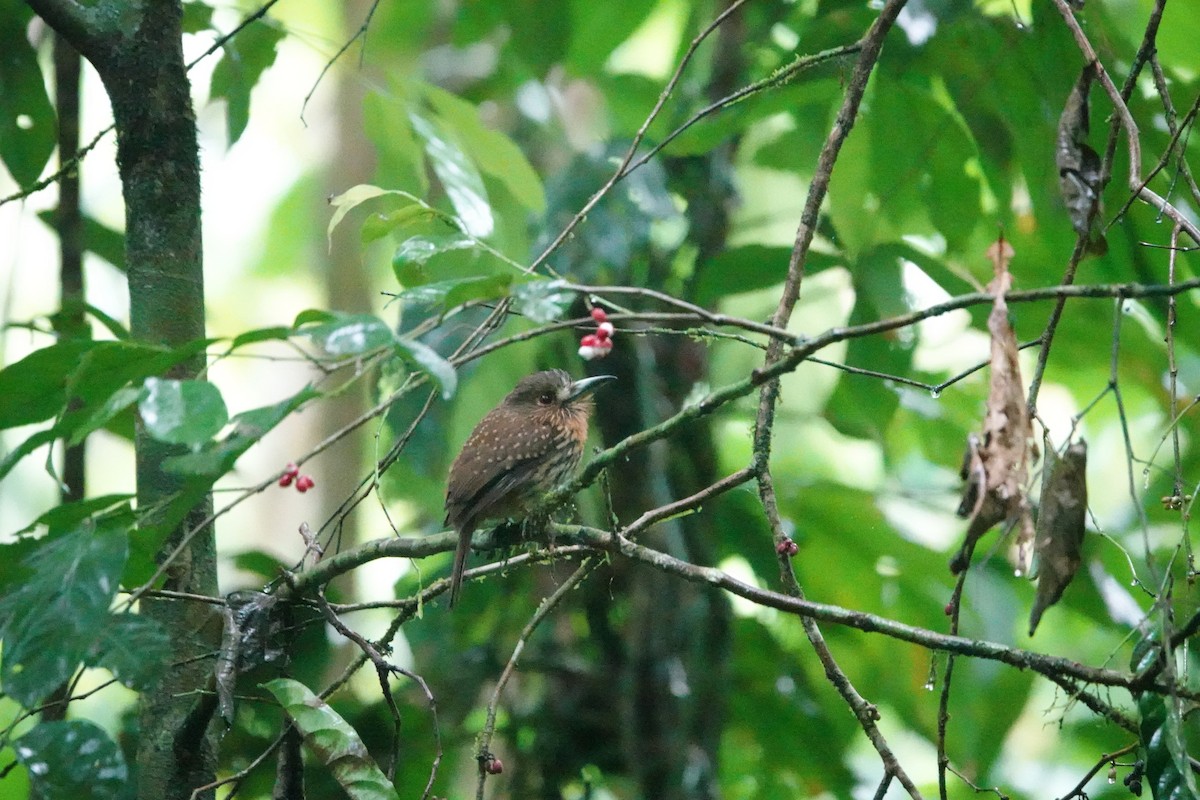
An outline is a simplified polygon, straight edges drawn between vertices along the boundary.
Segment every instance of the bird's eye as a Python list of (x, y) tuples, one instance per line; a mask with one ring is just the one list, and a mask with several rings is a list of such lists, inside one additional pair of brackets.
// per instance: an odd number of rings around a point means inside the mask
[(537, 400), (538, 404), (544, 406), (552, 404), (555, 398), (554, 393), (546, 392), (538, 396)]

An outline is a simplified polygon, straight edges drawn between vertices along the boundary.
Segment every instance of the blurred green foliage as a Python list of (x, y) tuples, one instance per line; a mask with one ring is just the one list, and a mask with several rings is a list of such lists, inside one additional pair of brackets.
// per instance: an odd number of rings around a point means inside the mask
[[(250, 332), (233, 346), (288, 339), (362, 368), (395, 438), (407, 432), (426, 403), (425, 382), (441, 389), (378, 489), (387, 507), (407, 511), (404, 535), (441, 530), (444, 474), (469, 429), (527, 372), (548, 366), (620, 375), (616, 390), (598, 396), (596, 441), (608, 447), (761, 366), (761, 346), (716, 335), (711, 325), (619, 324), (612, 361), (582, 365), (574, 357), (582, 327), (526, 337), (473, 362), (450, 359), (499, 302), (507, 303), (494, 341), (585, 314), (590, 300), (564, 283), (660, 289), (710, 310), (761, 322), (774, 312), (815, 161), (838, 112), (854, 55), (828, 62), (701, 119), (601, 199), (533, 276), (525, 272), (616, 170), (688, 43), (722, 9), (713, 3), (473, 0), (446, 4), (383, 3), (372, 21), (366, 61), (389, 79), (372, 83), (362, 113), (377, 165), (371, 186), (344, 186), (332, 213), (311, 201), (315, 178), (302, 173), (263, 233), (263, 275), (321, 258), (324, 230), (357, 225), (365, 251), (392, 265), (374, 277), (391, 299), (377, 315), (313, 311), (289, 327)], [(614, 559), (565, 600), (525, 644), (520, 667), (503, 695), (494, 749), (507, 763), (488, 797), (782, 798), (871, 794), (880, 781), (880, 764), (793, 618)], [(1053, 161), (1057, 119), (1083, 61), (1053, 3), (913, 1), (891, 34), (833, 174), (791, 329), (802, 336), (900, 315), (979, 288), (992, 277), (984, 252), (1000, 233), (1013, 244), (1015, 289), (1058, 285), (1075, 242)], [(987, 361), (986, 305), (883, 334), (853, 338), (818, 355), (872, 374), (808, 362), (784, 379), (771, 463), (782, 519), (801, 548), (793, 564), (807, 598), (945, 633), (953, 581), (945, 560), (958, 543), (958, 471), (967, 434), (979, 429), (987, 391)], [(1139, 640), (1161, 641), (1198, 608), (1186, 519), (1157, 498), (1196, 492), (1200, 465), (1188, 423), (1167, 394), (1167, 331), (1184, 397), (1200, 384), (1200, 330), (1195, 293), (1181, 296), (1171, 329), (1166, 299), (1071, 301), (1050, 350), (1038, 411), (1055, 447), (1077, 434), (1089, 439), (1092, 511), (1082, 570), (1030, 642), (1025, 632), (1033, 584), (1012, 572), (1000, 531), (983, 538), (965, 586), (960, 633), (1101, 667), (1128, 662)], [(961, 657), (954, 666), (945, 754), (965, 778), (1015, 798), (1065, 795), (1102, 755), (1139, 741), (1030, 672)], [(123, 569), (128, 589), (150, 576), (154, 537), (133, 529), (130, 560), (83, 547), (87, 533), (42, 519), (43, 541), (19, 536), (0, 566), (0, 590), (10, 598), (35, 597), (39, 617), (4, 604), (4, 692), (28, 708), (82, 664), (112, 668), (91, 628), (119, 624), (107, 607)], [(571, 566), (514, 567), (468, 587), (455, 614), (427, 606), (403, 624), (390, 656), (426, 678), (437, 703), (441, 756), (435, 796), (473, 795), (476, 740), (489, 696), (531, 614)], [(0, 472), (49, 441), (91, 433), (137, 402), (143, 421), (162, 399), (145, 388), (179, 355), (128, 342), (57, 342), (0, 371), (0, 429), (49, 422), (0, 462)], [(858, 41), (876, 16), (875, 4), (848, 0), (750, 3), (700, 48), (639, 147), (643, 153), (708, 105), (806, 55)], [(745, 398), (675, 430), (665, 442), (635, 450), (578, 498), (577, 516), (594, 524), (624, 523), (749, 464), (755, 399)], [(881, 711), (881, 728), (921, 791), (937, 794), (938, 709), (947, 658), (875, 633), (825, 626), (829, 648), (858, 691)], [(748, 483), (652, 530), (644, 543), (766, 588), (779, 589), (779, 563), (759, 497)], [(201, 493), (282, 418), (339, 390), (328, 383), (230, 418), (215, 387), (183, 392), (160, 436), (194, 447), (170, 465)], [(1119, 135), (1102, 213), (1109, 252), (1081, 262), (1077, 283), (1167, 283), (1169, 222), (1129, 197), (1126, 137)], [(1148, 777), (1176, 797), (1196, 796), (1185, 754), (1197, 752), (1197, 724), (1172, 699), (1111, 690), (1099, 696), (1141, 722)], [(1194, 213), (1184, 170), (1200, 145), (1173, 135), (1147, 67), (1127, 103), (1140, 128), (1143, 173), (1163, 161), (1148, 186)], [(212, 99), (225, 99), (231, 146), (254, 113), (250, 94), (284, 34), (256, 23), (228, 44), (212, 76)], [(1200, 93), (1200, 9), (1176, 2), (1163, 15), (1157, 55), (1180, 121)], [(329, 701), (339, 737), (381, 760), (390, 752), (393, 722), (369, 667)], [(33, 180), (49, 152), (7, 118), (30, 107), (41, 131), (44, 94), (24, 45), (14, 94), (0, 91), (0, 159), (18, 181)], [(1092, 1), (1077, 16), (1119, 86), (1140, 43), (1151, 0)], [(401, 720), (397, 795), (419, 797), (437, 751), (428, 700), (412, 679), (392, 681)], [(312, 608), (294, 619), (290, 668), (293, 711), (330, 684), (356, 650), (329, 642)], [(241, 770), (276, 738), (282, 715), (262, 690), (260, 669), (222, 746), (223, 772)], [(33, 687), (12, 670), (31, 651), (23, 630), (53, 611), (72, 625), (44, 645), (50, 662)], [(393, 586), (397, 597), (416, 595), (448, 569), (448, 554), (408, 568)], [(1011, 321), (1023, 343), (1043, 335), (1051, 303), (1011, 305)], [(1092, 147), (1103, 150), (1114, 108), (1099, 89), (1092, 90)], [(264, 553), (245, 553), (236, 565), (269, 583), (282, 567)], [(79, 586), (53, 578), (67, 545), (81, 546)], [(311, 797), (337, 793), (331, 774), (317, 762), (305, 765)], [(269, 797), (269, 769), (250, 773), (238, 796)], [(648, 297), (600, 295), (634, 311), (671, 311)], [(21, 719), (3, 753), (48, 735)], [(29, 757), (21, 755), (0, 796), (24, 791)], [(110, 499), (70, 521), (130, 517)], [(187, 4), (190, 30), (213, 24), (206, 3)], [(1088, 797), (1121, 797), (1129, 789), (1094, 779)], [(1176, 670), (1195, 690), (1195, 654), (1180, 653)], [(949, 797), (974, 796), (967, 783), (951, 775)], [(1181, 252), (1175, 280), (1196, 274)], [(157, 632), (130, 631), (152, 650)], [(105, 736), (100, 752), (115, 763), (119, 755)], [(1022, 356), (1028, 382), (1037, 348)]]

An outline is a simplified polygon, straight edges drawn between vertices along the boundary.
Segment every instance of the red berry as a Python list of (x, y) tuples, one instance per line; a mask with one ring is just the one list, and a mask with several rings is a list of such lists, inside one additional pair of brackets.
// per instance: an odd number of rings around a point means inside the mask
[(284, 487), (290, 486), (292, 482), (294, 477), (293, 473), (288, 472), (283, 474), (280, 478), (278, 482), (279, 486)]
[(596, 346), (601, 349), (605, 351), (606, 354), (613, 349), (613, 343), (612, 339), (609, 339), (598, 339)]
[(799, 548), (797, 543), (793, 540), (789, 540), (788, 545), (787, 554), (790, 556), (795, 556), (798, 552)]
[(947, 616), (952, 616), (954, 609), (953, 603), (947, 603), (944, 608), (944, 614)]
[(293, 462), (289, 462), (285, 468), (285, 474), (295, 477), (299, 472), (299, 468), (297, 464)]
[(579, 344), (584, 347), (595, 347), (599, 342), (599, 338), (595, 335), (589, 334), (582, 337)]
[(315, 486), (315, 482), (311, 476), (305, 475), (301, 475), (296, 478), (295, 485), (298, 492), (304, 493)]
[(599, 324), (596, 334), (597, 338), (601, 340), (605, 340), (612, 336), (615, 331), (615, 329), (611, 322), (603, 322)]
[(486, 760), (484, 767), (486, 773), (493, 775), (497, 775), (503, 773), (503, 762), (498, 758), (493, 758)]
[(607, 313), (603, 308), (595, 307), (591, 311), (591, 318), (598, 323), (604, 323), (607, 319)]

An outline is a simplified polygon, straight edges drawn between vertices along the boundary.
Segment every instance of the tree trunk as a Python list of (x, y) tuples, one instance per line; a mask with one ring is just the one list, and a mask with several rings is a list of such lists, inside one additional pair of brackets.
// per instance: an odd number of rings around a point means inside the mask
[[(30, 6), (95, 65), (109, 94), (117, 130), (117, 156), (126, 209), (126, 265), (129, 283), (132, 333), (137, 340), (174, 347), (204, 336), (204, 303), (201, 244), (199, 160), (194, 116), (181, 45), (182, 6), (178, 0), (144, 0), (134, 3), (85, 5), (57, 0), (29, 0)], [(216, 652), (220, 619), (206, 605), (142, 599), (140, 612), (160, 622), (174, 636), (171, 665), (158, 685), (141, 696), (138, 765), (138, 798), (160, 800), (189, 797), (195, 787), (211, 782), (215, 773), (215, 738), (211, 735), (212, 703), (198, 693), (212, 673), (212, 661), (203, 656)], [(155, 521), (144, 513), (182, 488), (179, 479), (162, 471), (161, 464), (178, 449), (155, 441), (139, 430), (136, 439), (138, 504), (144, 524)], [(214, 539), (210, 527), (195, 535), (167, 572), (166, 588), (205, 595), (217, 595)], [(194, 507), (169, 537), (159, 557), (164, 557), (210, 513), (210, 499)], [(194, 378), (206, 364), (201, 353), (173, 369), (170, 378)]]

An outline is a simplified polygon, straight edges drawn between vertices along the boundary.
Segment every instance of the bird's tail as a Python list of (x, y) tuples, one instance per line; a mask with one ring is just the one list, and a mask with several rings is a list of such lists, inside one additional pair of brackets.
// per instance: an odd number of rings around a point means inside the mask
[(468, 530), (459, 533), (458, 543), (456, 549), (450, 581), (449, 598), (449, 607), (453, 608), (460, 594), (468, 555), (470, 550), (471, 537), (472, 531)]

